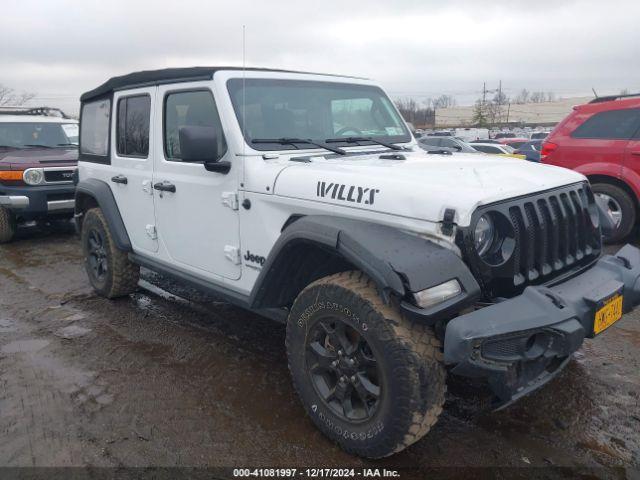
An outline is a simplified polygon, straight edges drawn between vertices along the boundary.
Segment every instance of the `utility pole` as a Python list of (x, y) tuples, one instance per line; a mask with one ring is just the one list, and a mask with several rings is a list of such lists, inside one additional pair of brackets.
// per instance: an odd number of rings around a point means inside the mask
[(499, 119), (500, 123), (502, 120), (502, 105), (503, 100), (502, 93), (502, 82), (500, 79), (499, 83), (498, 94), (497, 108), (497, 112), (500, 118)]

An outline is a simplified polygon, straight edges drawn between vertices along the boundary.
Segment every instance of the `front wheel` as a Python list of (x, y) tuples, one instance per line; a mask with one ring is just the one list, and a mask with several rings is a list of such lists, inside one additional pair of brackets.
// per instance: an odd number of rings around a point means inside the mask
[(0, 243), (7, 243), (11, 241), (15, 235), (16, 231), (16, 222), (15, 215), (8, 209), (4, 207), (0, 207)]
[(423, 325), (411, 323), (403, 318), (398, 309), (382, 301), (372, 281), (361, 272), (351, 271), (326, 277), (313, 283), (300, 293), (293, 306), (287, 324), (287, 352), (294, 385), (308, 414), (320, 430), (347, 451), (364, 457), (377, 458), (388, 456), (405, 448), (423, 437), (436, 422), (444, 402), (446, 374), (441, 359), (441, 346), (431, 329)]

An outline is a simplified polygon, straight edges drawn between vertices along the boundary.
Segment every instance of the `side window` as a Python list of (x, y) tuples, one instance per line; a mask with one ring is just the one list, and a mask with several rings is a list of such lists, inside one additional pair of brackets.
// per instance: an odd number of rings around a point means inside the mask
[(172, 161), (181, 161), (181, 155), (179, 133), (180, 128), (186, 126), (200, 126), (211, 127), (215, 133), (218, 144), (218, 150), (220, 158), (225, 153), (227, 148), (223, 130), (213, 96), (210, 91), (199, 90), (195, 91), (186, 91), (170, 93), (165, 97), (164, 114), (164, 146), (166, 159)]
[(97, 101), (89, 102), (82, 105), (81, 118), (80, 149), (80, 154), (107, 157), (108, 155), (109, 131), (109, 123), (111, 107), (111, 103), (110, 99), (103, 99)]
[(640, 109), (624, 109), (622, 110), (614, 110), (601, 112), (594, 115), (588, 119), (573, 132), (571, 136), (574, 138), (597, 139), (630, 139), (636, 132), (640, 126)]
[(457, 145), (452, 139), (446, 138), (442, 138), (441, 141), (441, 145), (442, 147), (451, 148), (455, 148), (456, 144)]
[(117, 144), (117, 153), (124, 156), (147, 157), (149, 152), (150, 99), (150, 95), (142, 95), (140, 96), (135, 96), (120, 98), (118, 102), (118, 112), (116, 132)]

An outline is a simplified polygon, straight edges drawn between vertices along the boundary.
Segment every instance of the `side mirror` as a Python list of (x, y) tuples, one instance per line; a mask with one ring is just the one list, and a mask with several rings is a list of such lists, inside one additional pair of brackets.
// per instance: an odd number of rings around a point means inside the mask
[(179, 128), (179, 136), (181, 159), (184, 162), (202, 162), (206, 170), (221, 173), (228, 173), (231, 166), (230, 162), (223, 162), (219, 161), (218, 140), (215, 128), (206, 126), (184, 126)]
[(462, 147), (459, 145), (454, 145), (454, 147), (453, 148), (459, 152), (462, 151)]

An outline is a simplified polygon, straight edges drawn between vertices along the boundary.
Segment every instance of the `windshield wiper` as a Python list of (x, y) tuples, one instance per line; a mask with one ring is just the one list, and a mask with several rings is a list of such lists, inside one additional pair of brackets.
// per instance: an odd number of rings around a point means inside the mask
[(310, 139), (290, 138), (280, 138), (278, 139), (253, 139), (251, 143), (259, 143), (289, 145), (293, 145), (296, 149), (300, 148), (295, 144), (308, 144), (316, 146), (336, 153), (342, 155), (346, 155), (346, 151), (336, 147), (333, 147), (322, 142), (317, 142)]
[(376, 139), (372, 137), (345, 137), (343, 138), (334, 138), (324, 140), (328, 143), (338, 143), (342, 142), (349, 143), (358, 143), (367, 141), (381, 145), (393, 150), (399, 151), (400, 150), (404, 150), (404, 148), (397, 145), (381, 141)]
[(53, 147), (48, 145), (36, 144), (25, 144), (24, 147), (42, 148), (48, 148), (46, 149), (55, 148)]

